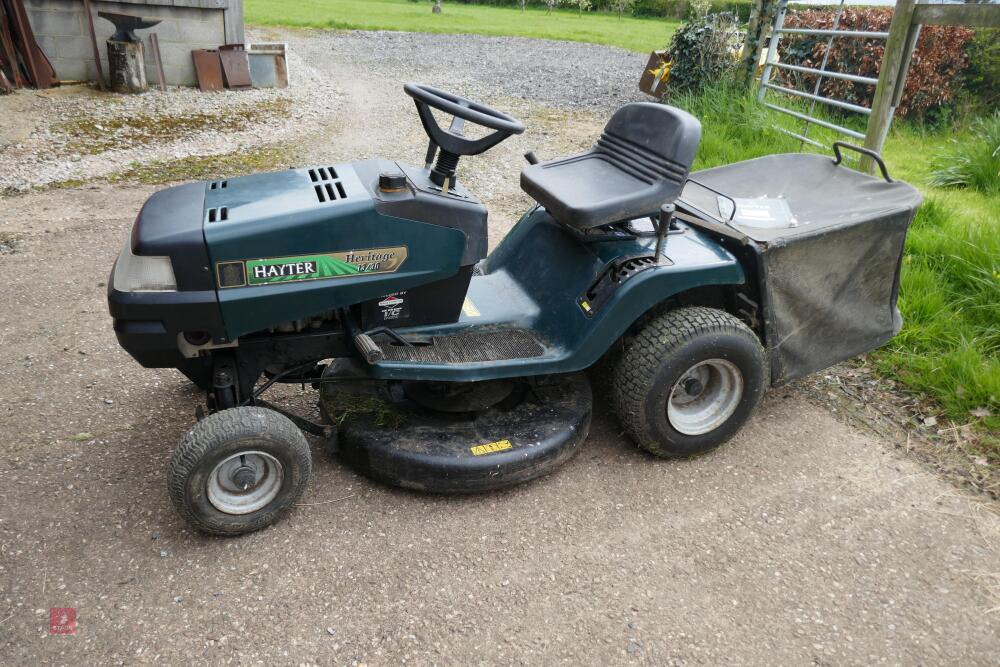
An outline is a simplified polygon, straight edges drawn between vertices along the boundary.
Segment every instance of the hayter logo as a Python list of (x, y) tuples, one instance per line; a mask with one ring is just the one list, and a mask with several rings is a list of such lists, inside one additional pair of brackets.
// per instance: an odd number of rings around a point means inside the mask
[(253, 278), (260, 279), (275, 278), (289, 276), (295, 276), (312, 275), (317, 273), (316, 262), (308, 261), (281, 264), (259, 265), (253, 267)]
[(76, 608), (50, 608), (50, 625), (49, 630), (50, 634), (75, 635), (77, 631)]

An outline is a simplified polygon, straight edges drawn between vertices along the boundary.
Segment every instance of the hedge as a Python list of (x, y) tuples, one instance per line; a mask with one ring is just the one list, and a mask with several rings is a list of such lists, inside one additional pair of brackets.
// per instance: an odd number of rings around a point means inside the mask
[[(962, 85), (962, 74), (969, 62), (966, 47), (976, 34), (971, 28), (927, 25), (922, 28), (911, 63), (898, 113), (904, 116), (918, 117), (929, 110), (949, 104), (954, 100)], [(877, 78), (884, 50), (884, 41), (840, 38), (833, 41), (827, 65), (828, 70)], [(804, 35), (782, 39), (779, 55), (782, 62), (818, 68), (826, 51), (827, 37)], [(892, 16), (892, 8), (848, 8), (844, 12), (839, 25), (840, 30), (888, 31)], [(870, 107), (874, 86), (825, 77), (821, 90), (821, 95)], [(785, 21), (786, 27), (831, 29), (835, 13), (827, 10), (807, 10), (789, 13)], [(816, 77), (777, 69), (786, 86), (811, 91), (815, 85)]]
[[(637, 0), (632, 14), (641, 17), (662, 17), (680, 19), (686, 18), (690, 12), (690, 0)], [(753, 0), (712, 0), (709, 11), (713, 13), (720, 12), (734, 12), (744, 21), (748, 20)], [(445, 4), (452, 3), (520, 7), (520, 0), (445, 0)], [(611, 0), (591, 0), (593, 10), (612, 12)], [(545, 0), (528, 0), (528, 6), (537, 7), (545, 7)]]

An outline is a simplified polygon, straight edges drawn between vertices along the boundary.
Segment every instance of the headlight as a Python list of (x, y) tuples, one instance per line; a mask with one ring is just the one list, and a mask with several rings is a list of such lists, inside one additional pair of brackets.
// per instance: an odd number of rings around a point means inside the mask
[(118, 258), (114, 273), (113, 284), (115, 290), (123, 292), (177, 291), (176, 280), (169, 257), (156, 257), (138, 256), (132, 253), (130, 239), (127, 239), (124, 247)]

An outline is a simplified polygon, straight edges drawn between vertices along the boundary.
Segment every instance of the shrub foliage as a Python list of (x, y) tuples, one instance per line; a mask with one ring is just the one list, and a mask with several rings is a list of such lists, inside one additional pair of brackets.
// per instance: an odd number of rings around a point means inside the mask
[(719, 13), (690, 19), (674, 33), (669, 50), (669, 58), (672, 63), (667, 94), (700, 90), (706, 86), (728, 79), (737, 65), (736, 53), (742, 40), (739, 19), (733, 13)]
[(985, 109), (996, 108), (1000, 103), (1000, 29), (977, 29), (975, 38), (968, 44), (969, 66), (965, 73), (965, 88), (978, 107)]
[[(966, 47), (975, 34), (970, 28), (943, 26), (923, 26), (910, 67), (898, 113), (912, 118), (953, 101), (961, 86), (961, 74), (968, 64)], [(884, 40), (839, 38), (832, 42), (826, 69), (877, 78), (884, 50)], [(803, 35), (783, 38), (780, 56), (783, 62), (819, 68), (827, 49), (827, 37)], [(861, 8), (844, 10), (838, 29), (888, 32), (892, 17), (892, 8)], [(870, 107), (874, 91), (873, 86), (835, 79), (825, 78), (819, 94)], [(786, 27), (831, 29), (836, 13), (828, 10), (806, 10), (789, 13), (785, 22)], [(812, 92), (817, 77), (777, 69), (785, 85)]]

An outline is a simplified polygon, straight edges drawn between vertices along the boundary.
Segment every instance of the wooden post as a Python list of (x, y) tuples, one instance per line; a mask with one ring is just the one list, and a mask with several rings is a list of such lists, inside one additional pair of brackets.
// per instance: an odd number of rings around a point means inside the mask
[(750, 87), (755, 79), (760, 54), (780, 3), (779, 0), (755, 0), (749, 17), (748, 28), (743, 47), (743, 82), (745, 86)]
[[(881, 153), (895, 110), (896, 94), (905, 82), (898, 80), (906, 75), (905, 66), (909, 61), (906, 51), (911, 33), (910, 29), (913, 19), (915, 0), (898, 0), (895, 7), (883, 56), (864, 143), (865, 148)], [(871, 158), (862, 157), (860, 164), (862, 170), (873, 174), (875, 164)]]
[(100, 51), (98, 47), (91, 9), (90, 0), (84, 0), (83, 4), (86, 17), (86, 23), (90, 39), (96, 69), (98, 86), (102, 91), (106, 89)]
[(165, 77), (158, 40), (158, 36), (156, 33), (152, 33), (149, 38), (152, 53), (156, 70), (159, 90), (162, 92), (166, 92)]
[(957, 25), (973, 27), (983, 27), (1000, 28), (1000, 6), (993, 4), (925, 4), (921, 3), (915, 7), (913, 22), (926, 25)]
[(780, 31), (783, 27), (787, 9), (787, 0), (780, 0), (778, 3), (778, 10), (775, 17), (761, 80), (761, 84), (757, 92), (758, 101), (763, 103), (765, 98), (767, 89), (765, 86), (769, 81), (773, 66), (766, 63), (772, 62), (776, 62), (778, 45), (779, 45), (781, 35)]

